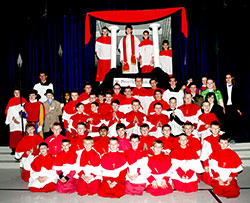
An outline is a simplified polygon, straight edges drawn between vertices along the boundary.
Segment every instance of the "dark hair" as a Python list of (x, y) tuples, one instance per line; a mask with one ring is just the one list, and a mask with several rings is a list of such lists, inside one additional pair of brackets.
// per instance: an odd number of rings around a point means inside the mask
[(165, 43), (169, 44), (169, 41), (167, 40), (163, 40), (162, 45), (166, 44)]
[(91, 106), (93, 104), (97, 106), (95, 107), (99, 107), (99, 103), (94, 101), (94, 102), (91, 103)]
[(118, 138), (114, 137), (111, 137), (109, 140), (109, 145), (111, 141), (117, 141), (118, 144), (119, 142)]
[(136, 99), (132, 100), (131, 104), (136, 103), (137, 103), (141, 104), (140, 100)]
[(132, 139), (136, 139), (137, 138), (140, 142), (140, 136), (137, 134), (132, 134), (130, 137), (130, 142)]
[(121, 123), (118, 123), (116, 126), (116, 130), (122, 129), (120, 128), (126, 129), (126, 128), (125, 124)]
[(165, 124), (162, 126), (162, 130), (166, 127), (170, 128), (170, 131), (172, 129), (170, 125), (169, 124)]
[(90, 136), (88, 136), (84, 138), (84, 142), (86, 139), (86, 141), (90, 141), (94, 142), (94, 139)]
[(156, 140), (153, 142), (153, 146), (156, 144), (161, 144), (162, 148), (164, 146), (163, 142), (160, 140)]
[(218, 140), (220, 143), (220, 140), (227, 140), (229, 143), (230, 141), (231, 140), (229, 135), (226, 133), (223, 134), (219, 136), (219, 140)]
[(39, 150), (41, 146), (47, 146), (45, 147), (49, 148), (48, 144), (45, 142), (41, 142), (38, 146)]
[(86, 129), (86, 123), (82, 122), (78, 122), (80, 123), (77, 123), (77, 128), (78, 126), (78, 125), (82, 125), (85, 126)]
[(220, 123), (217, 121), (212, 121), (210, 124), (211, 127), (213, 125), (220, 126)]
[(164, 106), (160, 103), (158, 102), (154, 104), (154, 109), (156, 105), (160, 105), (162, 107)]
[(141, 128), (145, 128), (145, 127), (149, 129), (150, 128), (148, 124), (146, 123), (143, 124), (139, 127)]
[(98, 128), (98, 132), (99, 132), (103, 129), (107, 130), (108, 132), (109, 130), (110, 129), (106, 126), (101, 126)]
[(119, 100), (116, 99), (112, 101), (111, 104), (112, 105), (114, 103), (120, 105), (120, 104)]
[(84, 104), (79, 102), (79, 103), (76, 104), (76, 108), (77, 108), (82, 105), (84, 106)]
[(70, 143), (70, 140), (66, 139), (62, 139), (61, 143), (67, 142)]
[(205, 97), (205, 101), (208, 102), (208, 98), (211, 98), (209, 97), (214, 96), (214, 104), (217, 104), (217, 100), (216, 96), (214, 92), (208, 92)]
[(162, 90), (158, 89), (157, 88), (154, 92), (154, 96), (157, 92), (161, 92), (159, 93), (163, 94)]
[(193, 124), (190, 122), (186, 122), (188, 123), (184, 123), (183, 126), (192, 126), (193, 128)]

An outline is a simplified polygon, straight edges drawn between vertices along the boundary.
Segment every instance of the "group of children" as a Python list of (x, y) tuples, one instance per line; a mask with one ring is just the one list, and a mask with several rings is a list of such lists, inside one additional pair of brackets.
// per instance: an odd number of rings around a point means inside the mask
[(128, 137), (126, 126), (122, 123), (118, 123), (116, 126), (117, 137), (113, 136), (109, 137), (109, 128), (106, 126), (100, 126), (98, 130), (99, 136), (93, 137), (89, 136), (87, 132), (87, 127), (85, 123), (79, 122), (76, 127), (76, 132), (75, 136), (67, 139), (61, 135), (62, 129), (59, 123), (54, 123), (52, 127), (53, 135), (43, 140), (39, 135), (35, 134), (35, 129), (34, 125), (30, 124), (26, 126), (27, 135), (20, 141), (16, 149), (16, 158), (21, 159), (22, 173), (21, 177), (28, 183), (29, 191), (36, 192), (51, 192), (56, 191), (60, 193), (72, 193), (77, 192), (79, 196), (97, 194), (102, 197), (118, 198), (124, 195), (142, 195), (144, 191), (154, 196), (167, 195), (175, 190), (189, 193), (197, 191), (200, 180), (212, 186), (214, 193), (220, 196), (230, 198), (234, 198), (239, 196), (239, 187), (236, 180), (237, 175), (242, 169), (241, 165), (242, 163), (236, 153), (229, 148), (230, 143), (230, 139), (227, 134), (220, 135), (220, 125), (217, 121), (213, 121), (209, 128), (212, 134), (204, 138), (202, 145), (199, 137), (193, 134), (194, 130), (193, 124), (189, 122), (183, 124), (183, 133), (173, 137), (171, 127), (168, 123), (161, 126), (161, 134), (158, 138), (149, 135), (150, 130), (150, 126), (144, 122), (140, 127), (140, 135), (131, 133)]

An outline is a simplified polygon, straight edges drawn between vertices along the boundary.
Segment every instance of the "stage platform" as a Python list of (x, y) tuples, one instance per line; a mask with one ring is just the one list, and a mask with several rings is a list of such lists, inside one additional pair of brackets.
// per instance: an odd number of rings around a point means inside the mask
[(143, 196), (130, 196), (126, 195), (119, 199), (102, 198), (96, 195), (92, 196), (78, 196), (77, 193), (71, 194), (60, 194), (56, 192), (50, 193), (31, 193), (27, 188), (27, 184), (20, 177), (21, 169), (0, 169), (0, 202), (7, 203), (69, 203), (67, 202), (75, 203), (79, 202), (84, 203), (84, 202), (99, 203), (111, 203), (119, 201), (119, 203), (160, 203), (164, 202), (173, 203), (183, 203), (188, 202), (192, 203), (196, 202), (209, 203), (223, 202), (227, 203), (231, 202), (244, 203), (249, 201), (250, 197), (250, 167), (244, 167), (244, 171), (239, 175), (238, 180), (239, 185), (241, 189), (241, 193), (239, 197), (235, 199), (227, 199), (219, 197), (213, 194), (211, 187), (206, 185), (202, 182), (199, 184), (199, 188), (197, 192), (193, 193), (184, 193), (175, 191), (171, 194), (164, 196), (158, 197), (154, 197), (145, 192), (144, 192)]

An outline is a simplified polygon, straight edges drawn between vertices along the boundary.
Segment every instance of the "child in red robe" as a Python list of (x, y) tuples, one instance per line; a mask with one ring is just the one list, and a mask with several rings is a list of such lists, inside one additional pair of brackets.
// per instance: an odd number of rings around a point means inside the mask
[(89, 96), (92, 91), (92, 85), (90, 83), (86, 82), (84, 85), (84, 92), (80, 94), (79, 99), (78, 97), (78, 101), (84, 104), (90, 103), (89, 102)]
[(149, 133), (150, 135), (155, 137), (158, 138), (162, 136), (162, 126), (169, 123), (169, 121), (170, 121), (168, 116), (164, 114), (162, 114), (162, 104), (160, 103), (156, 103), (155, 102), (154, 107), (155, 114), (152, 115), (148, 117), (147, 122), (148, 123), (150, 127), (150, 131)]
[(130, 136), (130, 141), (132, 148), (126, 151), (125, 154), (127, 161), (129, 165), (126, 177), (126, 194), (133, 195), (142, 195), (144, 190), (145, 190), (147, 179), (147, 177), (150, 172), (150, 171), (147, 166), (148, 158), (146, 152), (141, 149), (139, 149), (140, 138), (138, 135), (134, 134)]
[(148, 184), (145, 191), (149, 193), (154, 196), (159, 196), (168, 194), (173, 192), (171, 179), (171, 161), (168, 155), (166, 155), (162, 152), (163, 148), (163, 144), (161, 140), (156, 140), (153, 145), (152, 150), (153, 148), (153, 155), (149, 155), (148, 166), (151, 171), (147, 179), (148, 183)]
[(55, 170), (53, 170), (53, 167), (54, 159), (51, 154), (48, 153), (48, 144), (44, 142), (43, 142), (39, 144), (39, 148), (40, 154), (37, 156), (35, 158), (31, 164), (31, 166), (30, 177), (28, 186), (31, 192), (52, 192), (56, 190), (57, 175)]
[(101, 136), (94, 137), (94, 144), (93, 148), (101, 155), (103, 155), (103, 154), (108, 152), (109, 146), (109, 137), (107, 136), (109, 131), (109, 128), (105, 126), (100, 126), (99, 129), (99, 135)]
[(212, 134), (204, 139), (201, 152), (200, 160), (201, 160), (205, 171), (201, 176), (201, 180), (207, 184), (210, 185), (212, 180), (211, 176), (209, 173), (210, 168), (209, 165), (209, 156), (214, 152), (220, 149), (221, 148), (219, 144), (220, 129), (220, 125), (217, 121), (213, 121), (210, 125), (210, 130)]
[(106, 115), (112, 112), (113, 110), (111, 105), (112, 99), (112, 93), (109, 91), (105, 93), (105, 101), (103, 103), (99, 102), (99, 110), (98, 110), (100, 114), (105, 115)]
[(57, 176), (58, 176), (58, 180), (56, 186), (56, 191), (60, 193), (74, 193), (76, 190), (77, 181), (74, 177), (75, 173), (76, 173), (75, 166), (77, 155), (75, 152), (70, 150), (71, 144), (70, 146), (70, 141), (66, 139), (63, 139), (61, 144), (62, 148), (62, 151), (58, 153), (55, 159), (53, 169), (56, 170)]
[(15, 154), (15, 158), (17, 159), (21, 159), (20, 164), (20, 166), (22, 169), (21, 177), (25, 182), (29, 182), (30, 172), (31, 166), (30, 166), (32, 161), (33, 161), (35, 156), (38, 155), (39, 151), (38, 149), (38, 145), (43, 142), (42, 136), (35, 134), (35, 128), (33, 124), (28, 124), (26, 127), (26, 129), (27, 135), (22, 138), (18, 144), (16, 148)]
[(121, 89), (121, 87), (119, 83), (115, 83), (117, 84), (114, 84), (113, 88), (113, 92), (114, 92), (112, 96), (112, 101), (116, 100), (117, 99), (121, 104), (122, 100), (123, 100), (127, 97), (126, 96), (120, 93)]
[(235, 198), (239, 196), (240, 194), (240, 189), (237, 183), (236, 176), (243, 170), (242, 166), (242, 162), (237, 154), (229, 148), (230, 144), (230, 138), (228, 135), (224, 134), (219, 137), (219, 144), (222, 148), (214, 152), (209, 156), (210, 172), (211, 175), (213, 179), (211, 184), (213, 188), (213, 192), (217, 195), (222, 197), (231, 198)]
[(198, 118), (198, 124), (197, 128), (201, 138), (201, 139), (203, 143), (204, 138), (205, 138), (211, 134), (210, 131), (210, 125), (212, 121), (216, 121), (219, 122), (216, 115), (215, 114), (210, 112), (210, 106), (209, 102), (203, 102), (202, 107), (202, 108), (204, 111)]
[(77, 103), (76, 106), (77, 113), (71, 116), (69, 120), (68, 130), (70, 133), (71, 137), (66, 137), (70, 140), (72, 137), (76, 136), (77, 132), (77, 124), (81, 122), (82, 123), (86, 122), (86, 121), (88, 117), (88, 115), (84, 113), (84, 104), (80, 103)]
[(80, 150), (84, 148), (83, 143), (84, 138), (88, 136), (88, 133), (86, 129), (86, 124), (81, 122), (80, 121), (77, 125), (77, 135), (70, 140), (71, 145), (71, 149), (72, 151), (76, 151)]
[(82, 196), (85, 195), (93, 195), (97, 193), (101, 180), (101, 175), (100, 177), (101, 172), (99, 167), (100, 165), (100, 155), (93, 147), (94, 142), (93, 138), (88, 136), (84, 140), (84, 148), (86, 148), (82, 151), (78, 168), (78, 173), (77, 175), (79, 176), (77, 188), (78, 195)]
[(175, 189), (179, 191), (188, 192), (186, 193), (192, 192), (196, 192), (198, 189), (198, 178), (196, 173), (202, 173), (205, 171), (204, 170), (199, 159), (199, 157), (194, 149), (187, 145), (188, 143), (188, 136), (184, 133), (179, 136), (179, 141), (180, 145), (171, 151), (170, 155), (173, 168), (172, 167), (173, 172), (172, 177), (174, 188)]
[(150, 153), (151, 149), (156, 138), (152, 136), (149, 135), (149, 125), (145, 123), (140, 126), (140, 130), (141, 134), (140, 141), (138, 148), (141, 150), (146, 151), (148, 153)]
[(119, 146), (119, 151), (123, 151), (124, 152), (129, 149), (131, 148), (130, 140), (127, 138), (126, 133), (126, 127), (123, 123), (119, 123), (118, 125), (117, 123), (116, 130), (116, 131), (118, 135), (117, 140), (118, 138)]
[(179, 145), (178, 141), (178, 137), (174, 137), (172, 134), (171, 127), (169, 124), (166, 124), (162, 126), (162, 134), (163, 136), (157, 139), (160, 140), (163, 142), (163, 149), (162, 151), (167, 155), (169, 155), (172, 150)]
[(52, 135), (45, 139), (45, 141), (48, 145), (49, 146), (48, 153), (50, 153), (53, 157), (57, 157), (56, 156), (60, 151), (61, 153), (61, 143), (64, 138), (65, 140), (65, 137), (64, 136), (60, 134), (62, 130), (60, 123), (57, 123), (57, 122), (53, 124), (52, 129), (53, 135)]
[(128, 163), (127, 165), (126, 157), (123, 152), (118, 151), (119, 147), (119, 143), (117, 138), (110, 138), (109, 145), (109, 149), (110, 151), (102, 156), (101, 163), (101, 168), (103, 180), (99, 188), (98, 193), (99, 196), (104, 197), (119, 198), (125, 195), (125, 178), (127, 171)]
[(124, 122), (127, 128), (127, 135), (130, 136), (132, 134), (138, 134), (140, 133), (140, 129), (139, 126), (146, 122), (146, 115), (143, 113), (139, 111), (140, 107), (140, 101), (136, 99), (132, 101), (132, 111), (126, 114), (125, 115), (125, 120)]
[(190, 123), (184, 123), (183, 128), (183, 129), (185, 133), (188, 137), (188, 146), (189, 146), (194, 149), (197, 153), (198, 156), (200, 156), (202, 145), (201, 146), (201, 141), (199, 137), (192, 134), (193, 130), (194, 132), (194, 127), (192, 123), (188, 122)]
[(111, 102), (112, 109), (113, 110), (105, 115), (105, 119), (107, 123), (106, 123), (109, 128), (109, 136), (111, 137), (115, 137), (117, 136), (116, 129), (116, 125), (119, 123), (123, 123), (123, 122), (125, 118), (125, 114), (124, 113), (119, 111), (120, 102), (116, 99)]
[(132, 111), (132, 107), (131, 105), (132, 101), (136, 99), (137, 98), (132, 97), (132, 88), (130, 86), (126, 86), (128, 87), (125, 87), (124, 92), (125, 97), (120, 103), (119, 111), (123, 112), (125, 114), (131, 111)]

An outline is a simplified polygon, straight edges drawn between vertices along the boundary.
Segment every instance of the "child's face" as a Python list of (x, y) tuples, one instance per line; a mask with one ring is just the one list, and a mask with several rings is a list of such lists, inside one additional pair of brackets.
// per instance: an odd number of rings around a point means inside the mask
[(133, 102), (132, 107), (133, 112), (134, 111), (138, 111), (140, 109), (140, 105), (139, 102)]
[(208, 102), (211, 104), (213, 104), (215, 100), (214, 95), (210, 95), (212, 96), (208, 97)]
[(30, 127), (26, 129), (27, 133), (29, 136), (33, 136), (35, 131), (35, 128), (34, 127)]
[(80, 107), (79, 105), (77, 109), (78, 113), (83, 113), (84, 111), (84, 105), (80, 105)]
[(183, 131), (184, 129), (185, 134), (190, 135), (191, 135), (194, 129), (194, 127), (190, 125), (184, 125)]
[(103, 29), (102, 32), (103, 36), (108, 36), (108, 30), (107, 29)]
[(118, 150), (119, 144), (116, 140), (111, 140), (109, 144), (109, 148), (111, 152), (114, 152)]
[(153, 89), (156, 89), (157, 85), (157, 82), (155, 80), (151, 80), (150, 84)]
[(121, 89), (119, 85), (115, 85), (113, 88), (114, 93), (118, 95), (120, 93)]
[(220, 140), (219, 143), (221, 147), (221, 149), (225, 149), (229, 147), (230, 146), (230, 142), (227, 141), (229, 140)]
[(81, 135), (85, 135), (84, 134), (86, 130), (86, 127), (83, 125), (78, 125), (77, 128), (77, 133)]
[(185, 94), (184, 100), (185, 102), (185, 104), (191, 104), (192, 102), (192, 95), (188, 94)]
[(176, 87), (177, 81), (176, 82), (175, 78), (170, 78), (170, 79), (169, 83), (171, 87)]
[(207, 88), (209, 89), (213, 89), (214, 85), (214, 81), (212, 80), (207, 80)]
[(68, 101), (70, 98), (70, 94), (69, 93), (65, 93), (65, 97), (64, 95), (65, 99), (66, 100)]
[(162, 133), (163, 135), (168, 137), (171, 133), (171, 129), (168, 127), (164, 127), (162, 131)]
[(161, 114), (162, 110), (162, 106), (160, 105), (155, 105), (155, 106), (154, 110), (156, 114)]
[(79, 96), (78, 93), (74, 92), (72, 92), (71, 95), (72, 100), (75, 101), (77, 100)]
[(102, 137), (106, 137), (108, 135), (108, 131), (105, 129), (101, 129), (99, 132), (100, 136)]
[(96, 95), (90, 95), (89, 98), (90, 103), (91, 103), (95, 101), (96, 101)]
[(149, 132), (149, 128), (147, 127), (142, 127), (141, 126), (140, 131), (142, 135), (143, 136), (147, 136)]
[(162, 94), (161, 93), (157, 91), (155, 94), (156, 101), (157, 100), (161, 100), (162, 98)]
[(142, 87), (143, 81), (143, 79), (141, 78), (136, 78), (135, 83), (136, 87), (140, 87), (138, 88)]
[(89, 140), (84, 140), (84, 144), (83, 142), (84, 146), (84, 147), (87, 151), (91, 150), (91, 149), (93, 145), (93, 141)]
[(69, 142), (63, 142), (61, 146), (62, 146), (62, 150), (66, 152), (68, 152), (71, 145)]
[(97, 112), (98, 110), (98, 106), (97, 108), (96, 104), (91, 104), (91, 111), (93, 112)]
[(118, 111), (119, 107), (120, 106), (116, 103), (114, 103), (113, 102), (112, 107), (115, 112)]
[(42, 146), (41, 145), (39, 149), (40, 153), (44, 156), (47, 155), (48, 151), (48, 150), (47, 146), (43, 145)]
[(171, 99), (169, 102), (169, 105), (171, 109), (175, 109), (177, 105), (176, 100), (175, 99)]
[(204, 102), (202, 106), (202, 108), (206, 114), (207, 113), (210, 111), (210, 106), (209, 102)]
[(133, 140), (132, 138), (130, 142), (133, 149), (137, 149), (140, 142), (138, 138), (133, 138)]
[(132, 90), (128, 88), (126, 90), (125, 88), (124, 95), (127, 97), (131, 97), (132, 93)]
[(105, 98), (104, 95), (98, 95), (99, 102), (102, 103), (103, 103)]
[(148, 39), (149, 37), (149, 35), (146, 31), (144, 34), (143, 32), (143, 37), (144, 39)]
[(112, 99), (112, 95), (111, 94), (107, 94), (105, 97), (107, 103), (111, 103)]
[(46, 96), (48, 100), (52, 100), (53, 98), (53, 94), (49, 93), (47, 93)]
[(180, 146), (183, 148), (185, 148), (188, 142), (188, 140), (187, 136), (180, 136), (179, 139)]
[(213, 135), (218, 135), (220, 131), (220, 127), (217, 125), (213, 125), (210, 127), (210, 131), (211, 131)]
[(207, 84), (207, 78), (206, 77), (202, 77), (202, 84), (205, 85)]
[(14, 97), (20, 97), (20, 91), (19, 90), (15, 90), (14, 93)]
[(155, 143), (152, 148), (153, 151), (155, 155), (157, 155), (161, 154), (163, 148), (162, 144), (156, 143)]
[(127, 129), (121, 128), (117, 130), (117, 133), (119, 137), (123, 138), (125, 136), (126, 130)]
[(191, 85), (190, 88), (191, 93), (196, 93), (197, 88), (196, 85)]
[(169, 44), (168, 43), (164, 43), (162, 46), (164, 50), (168, 50), (169, 46)]
[(62, 130), (60, 126), (54, 126), (52, 127), (52, 131), (56, 137), (57, 136), (61, 133)]
[(34, 94), (29, 94), (29, 99), (30, 101), (34, 101), (36, 99), (36, 95)]
[(91, 85), (86, 85), (84, 89), (85, 92), (89, 94), (90, 92), (91, 94), (92, 89)]

